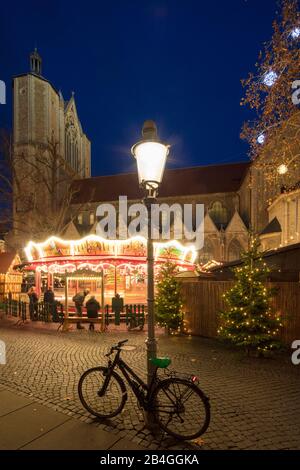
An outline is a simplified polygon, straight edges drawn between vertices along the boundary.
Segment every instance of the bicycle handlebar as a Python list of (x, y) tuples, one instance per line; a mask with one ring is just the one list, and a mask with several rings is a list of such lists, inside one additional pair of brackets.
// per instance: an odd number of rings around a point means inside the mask
[(127, 342), (128, 342), (128, 339), (121, 341), (116, 345), (111, 347), (110, 352), (105, 355), (107, 357), (109, 357), (114, 351), (119, 350), (120, 347)]

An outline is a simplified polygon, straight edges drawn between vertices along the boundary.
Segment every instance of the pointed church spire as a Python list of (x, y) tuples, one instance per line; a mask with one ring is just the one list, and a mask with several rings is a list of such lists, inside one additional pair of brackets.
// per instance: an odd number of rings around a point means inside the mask
[(35, 74), (37, 75), (41, 75), (42, 71), (42, 61), (41, 57), (37, 51), (37, 49), (35, 46), (34, 53), (33, 51), (30, 55), (30, 72)]

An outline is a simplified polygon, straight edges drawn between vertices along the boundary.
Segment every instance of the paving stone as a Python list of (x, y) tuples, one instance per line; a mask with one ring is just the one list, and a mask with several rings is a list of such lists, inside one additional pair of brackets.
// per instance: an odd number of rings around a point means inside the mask
[(0, 417), (10, 413), (18, 409), (22, 408), (31, 404), (32, 400), (22, 397), (16, 395), (12, 392), (9, 391), (2, 388), (0, 392)]
[(31, 404), (20, 409), (14, 412), (1, 417), (0, 420), (0, 450), (14, 450), (19, 448), (65, 422), (69, 419), (65, 415), (57, 413), (38, 404)]
[(111, 434), (101, 429), (89, 426), (88, 424), (83, 424), (76, 420), (71, 419), (46, 434), (38, 439), (22, 447), (22, 450), (101, 450), (109, 448), (115, 444), (119, 439)]
[[(212, 417), (210, 427), (203, 437), (205, 449), (279, 448), (300, 449), (300, 403), (298, 399), (300, 386), (300, 367), (292, 366), (289, 355), (282, 355), (270, 360), (260, 360), (244, 357), (239, 353), (215, 341), (201, 338), (165, 337), (161, 335), (158, 342), (160, 355), (169, 355), (172, 359), (172, 368), (186, 374), (196, 374), (200, 379), (200, 386), (210, 398)], [(132, 393), (128, 391), (128, 399), (123, 412), (108, 423), (95, 420), (83, 408), (78, 398), (77, 386), (80, 376), (86, 369), (106, 363), (104, 355), (112, 344), (128, 337), (128, 333), (113, 331), (106, 334), (89, 335), (87, 331), (78, 332), (74, 330), (65, 335), (44, 327), (42, 332), (35, 326), (28, 324), (20, 329), (12, 328), (7, 320), (1, 320), (0, 339), (5, 341), (7, 349), (7, 365), (1, 365), (0, 386), (0, 414), (6, 414), (5, 399), (1, 404), (1, 395), (8, 389), (24, 399), (24, 405), (26, 409), (27, 398), (45, 404), (50, 410), (62, 412), (65, 419), (76, 418), (96, 429), (105, 430), (107, 425), (111, 433), (120, 439), (124, 436), (128, 439), (142, 439), (142, 443), (155, 448), (170, 445), (164, 440), (156, 440), (140, 420), (141, 412)], [(136, 351), (123, 353), (123, 357), (133, 369), (145, 379), (146, 353), (144, 332), (133, 332), (129, 335), (131, 343), (137, 346)], [(177, 443), (180, 449), (186, 449), (187, 443)], [(160, 372), (160, 377), (165, 378), (164, 372)]]

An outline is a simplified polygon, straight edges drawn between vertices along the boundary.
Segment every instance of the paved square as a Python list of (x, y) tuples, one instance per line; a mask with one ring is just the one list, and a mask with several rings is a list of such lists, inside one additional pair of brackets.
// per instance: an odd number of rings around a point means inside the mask
[[(171, 356), (173, 369), (186, 373), (193, 373), (199, 376), (201, 387), (210, 398), (212, 419), (208, 430), (203, 437), (202, 449), (300, 449), (300, 366), (293, 366), (288, 355), (270, 359), (247, 358), (215, 341), (196, 337), (167, 337), (159, 335), (159, 354)], [(148, 430), (144, 428), (142, 415), (133, 396), (129, 393), (129, 398), (121, 415), (105, 423), (101, 423), (89, 415), (81, 406), (77, 392), (77, 386), (80, 375), (88, 368), (105, 363), (103, 355), (111, 345), (122, 339), (129, 338), (130, 342), (138, 347), (135, 351), (123, 353), (126, 362), (145, 378), (145, 333), (109, 332), (105, 334), (74, 330), (68, 333), (57, 333), (54, 329), (33, 327), (29, 325), (17, 327), (3, 319), (0, 323), (0, 339), (6, 342), (7, 365), (0, 365), (0, 384), (31, 400), (47, 405), (54, 410), (81, 420), (115, 434), (118, 438), (125, 437), (135, 445), (152, 448), (166, 447), (179, 449), (188, 448), (190, 444), (178, 443), (165, 439), (161, 442), (154, 439)]]

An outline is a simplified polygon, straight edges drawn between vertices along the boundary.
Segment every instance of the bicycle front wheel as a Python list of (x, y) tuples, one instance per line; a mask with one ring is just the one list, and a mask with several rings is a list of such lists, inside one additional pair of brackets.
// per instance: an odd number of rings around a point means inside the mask
[(78, 391), (80, 400), (85, 409), (86, 409), (93, 415), (100, 418), (110, 418), (115, 416), (121, 412), (127, 399), (127, 394), (125, 384), (119, 375), (113, 371), (112, 373), (104, 395), (99, 397), (99, 392), (102, 388), (107, 376), (107, 368), (103, 367), (97, 367), (87, 370), (81, 377), (78, 386)]
[(199, 387), (187, 380), (178, 378), (170, 378), (159, 383), (152, 396), (151, 403), (151, 409), (159, 426), (167, 433), (177, 439), (184, 440), (190, 440), (195, 439), (204, 433), (208, 428), (210, 421), (210, 409), (209, 400), (199, 388)]

